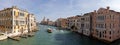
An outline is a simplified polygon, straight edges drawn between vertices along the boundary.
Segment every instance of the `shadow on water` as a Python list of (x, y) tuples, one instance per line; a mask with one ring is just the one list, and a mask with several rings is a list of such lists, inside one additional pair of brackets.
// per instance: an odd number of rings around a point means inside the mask
[(120, 39), (116, 41), (112, 43), (110, 44), (112, 45), (120, 45)]
[[(110, 45), (103, 42), (93, 39), (90, 38), (86, 36), (81, 35), (71, 32), (70, 33), (62, 34), (56, 34), (54, 38), (55, 38), (56, 41), (60, 41), (60, 44), (58, 45)], [(118, 45), (120, 43), (111, 43), (113, 44), (109, 44), (112, 45)], [(120, 42), (120, 41), (119, 40), (119, 42)]]

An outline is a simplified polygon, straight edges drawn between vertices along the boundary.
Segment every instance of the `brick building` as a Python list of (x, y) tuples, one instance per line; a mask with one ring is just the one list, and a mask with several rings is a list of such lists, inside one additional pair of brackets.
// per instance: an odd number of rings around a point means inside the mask
[(62, 27), (60, 28), (66, 29), (67, 27), (67, 19), (65, 18), (60, 18), (55, 21), (56, 23), (57, 28), (58, 27)]

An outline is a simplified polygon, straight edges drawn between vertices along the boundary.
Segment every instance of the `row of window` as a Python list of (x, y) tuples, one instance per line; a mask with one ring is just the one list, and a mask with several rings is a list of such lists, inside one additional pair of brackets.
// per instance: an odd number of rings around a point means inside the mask
[[(97, 24), (96, 27), (99, 28), (106, 28), (106, 24)], [(110, 29), (113, 28), (114, 28), (114, 24), (110, 24)]]
[(12, 20), (12, 18), (0, 18), (0, 22), (2, 20)]
[(86, 21), (90, 21), (90, 18), (86, 17), (87, 18), (81, 18), (81, 20)]
[(96, 27), (99, 28), (106, 28), (106, 24), (97, 24)]
[[(105, 20), (106, 18), (106, 16), (97, 16), (97, 20)], [(110, 19), (114, 19), (114, 15), (109, 15)]]
[[(101, 39), (103, 37), (106, 38), (108, 37), (104, 34), (106, 34), (106, 30), (104, 31), (100, 31), (100, 32), (96, 30), (97, 34), (97, 37), (98, 35)], [(110, 40), (111, 38), (112, 33), (114, 33), (114, 31), (108, 31), (109, 37)]]
[(68, 20), (68, 22), (76, 22), (78, 20)]
[(4, 17), (5, 16), (11, 15), (10, 16), (12, 15), (12, 11), (8, 12), (2, 12), (1, 11), (0, 16)]
[(22, 12), (18, 12), (14, 11), (14, 16), (17, 12), (19, 16), (23, 16), (26, 15)]
[(81, 18), (77, 20), (77, 22), (84, 21), (90, 21), (90, 18), (86, 17), (88, 18)]
[(98, 15), (97, 20), (105, 20), (105, 16), (99, 16)]
[(90, 24), (81, 24), (81, 28), (84, 28), (89, 29), (90, 28)]
[(70, 22), (80, 22), (81, 20), (84, 21), (90, 21), (90, 18), (80, 18), (82, 19), (74, 20), (67, 20)]
[[(4, 28), (8, 29), (12, 29), (12, 26), (4, 26)], [(3, 28), (2, 26), (1, 28)]]
[(90, 34), (90, 32), (86, 30), (82, 31), (87, 34)]
[(10, 22), (6, 20), (5, 22), (5, 20), (1, 21), (0, 19), (0, 25), (3, 25), (12, 24), (12, 21), (10, 21)]
[[(12, 14), (13, 12), (11, 11), (7, 12), (2, 12), (1, 11), (0, 16), (8, 16), (8, 14), (12, 16)], [(19, 16), (22, 16), (26, 15), (22, 12), (18, 12), (14, 11), (14, 15), (15, 15), (17, 12)]]

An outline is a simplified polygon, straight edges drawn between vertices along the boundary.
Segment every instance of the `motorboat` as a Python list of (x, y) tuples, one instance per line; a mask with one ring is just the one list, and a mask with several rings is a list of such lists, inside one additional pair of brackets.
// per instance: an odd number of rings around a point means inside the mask
[(50, 28), (48, 28), (47, 31), (48, 33), (52, 33), (52, 29)]

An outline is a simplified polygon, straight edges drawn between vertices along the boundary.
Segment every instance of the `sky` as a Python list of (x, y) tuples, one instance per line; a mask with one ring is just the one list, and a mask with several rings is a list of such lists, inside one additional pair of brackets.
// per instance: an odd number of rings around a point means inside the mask
[(54, 21), (59, 18), (66, 18), (72, 16), (79, 15), (91, 12), (95, 10), (97, 10), (102, 7), (105, 8), (108, 6), (109, 6), (111, 10), (120, 11), (120, 5), (119, 7), (120, 1), (120, 0), (0, 0), (0, 10), (2, 10), (2, 9), (14, 6), (16, 6), (22, 9), (25, 9), (29, 12), (34, 14), (38, 23), (39, 22), (45, 17), (48, 18), (53, 21)]

